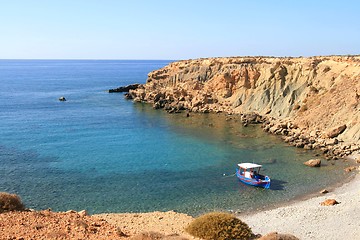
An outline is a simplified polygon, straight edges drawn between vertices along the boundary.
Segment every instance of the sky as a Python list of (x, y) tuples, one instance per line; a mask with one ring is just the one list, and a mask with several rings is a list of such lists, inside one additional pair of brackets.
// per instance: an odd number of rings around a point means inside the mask
[(344, 0), (340, 1), (330, 0), (216, 0), (56, 0), (0, 0), (0, 59), (169, 59), (173, 60), (209, 57), (244, 56), (300, 56), (360, 54), (360, 0)]

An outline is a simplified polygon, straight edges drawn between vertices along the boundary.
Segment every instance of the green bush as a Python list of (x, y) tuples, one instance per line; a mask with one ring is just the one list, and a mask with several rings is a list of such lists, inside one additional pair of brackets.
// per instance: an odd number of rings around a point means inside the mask
[(19, 196), (15, 194), (11, 194), (4, 192), (0, 192), (0, 213), (8, 211), (20, 211), (24, 210), (24, 206)]
[(197, 218), (189, 224), (185, 230), (187, 232), (193, 236), (204, 239), (224, 240), (235, 239), (250, 239), (254, 237), (253, 233), (247, 224), (243, 222), (239, 219), (232, 215), (227, 213), (214, 212), (203, 215)]

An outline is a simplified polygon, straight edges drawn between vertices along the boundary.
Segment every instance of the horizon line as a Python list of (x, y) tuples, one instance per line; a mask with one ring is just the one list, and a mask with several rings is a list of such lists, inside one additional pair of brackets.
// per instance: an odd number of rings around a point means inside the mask
[(303, 58), (324, 57), (359, 57), (360, 55), (360, 54), (333, 54), (329, 55), (310, 55), (288, 56), (278, 56), (272, 55), (274, 56), (259, 55), (227, 56), (223, 56), (203, 57), (191, 58), (169, 59), (129, 59), (111, 58), (105, 59), (107, 58), (0, 58), (0, 61), (7, 60), (71, 60), (78, 61), (82, 60), (95, 61), (172, 61), (193, 60), (200, 59), (221, 58), (229, 58), (250, 57), (254, 57), (275, 58)]

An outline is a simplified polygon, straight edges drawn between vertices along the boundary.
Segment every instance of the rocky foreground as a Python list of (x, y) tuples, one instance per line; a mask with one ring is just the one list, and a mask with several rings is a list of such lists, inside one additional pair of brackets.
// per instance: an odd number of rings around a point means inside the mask
[(146, 84), (139, 85), (137, 89), (130, 90), (126, 97), (136, 101), (151, 103), (155, 109), (163, 108), (170, 113), (176, 113), (185, 110), (189, 112), (221, 112), (241, 115), (245, 125), (251, 123), (262, 123), (265, 130), (275, 134), (284, 135), (284, 140), (297, 147), (308, 149), (321, 149), (328, 159), (335, 159), (347, 156), (360, 149), (360, 56), (329, 56), (325, 57), (293, 58), (258, 57), (240, 57), (199, 59), (174, 62), (163, 68), (149, 73)]
[(104, 214), (89, 216), (84, 211), (80, 212), (71, 211), (65, 212), (53, 212), (49, 210), (41, 211), (16, 211), (0, 213), (0, 240), (57, 239), (123, 239), (142, 240), (169, 239), (175, 240), (194, 239), (185, 233), (184, 229), (194, 218), (185, 214), (170, 212), (161, 212), (130, 214)]

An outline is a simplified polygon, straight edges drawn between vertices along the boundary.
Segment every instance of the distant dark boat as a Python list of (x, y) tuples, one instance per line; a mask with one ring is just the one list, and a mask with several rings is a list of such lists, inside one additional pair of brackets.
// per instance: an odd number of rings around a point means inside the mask
[(236, 171), (236, 175), (239, 179), (242, 182), (246, 184), (258, 187), (262, 187), (266, 189), (270, 189), (270, 178), (267, 176), (261, 175), (260, 172), (262, 165), (251, 163), (240, 163)]

